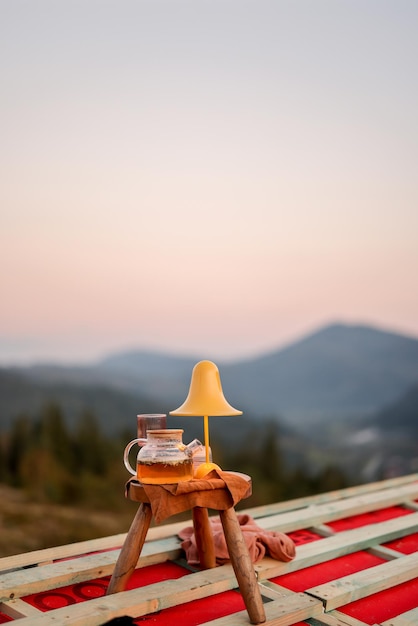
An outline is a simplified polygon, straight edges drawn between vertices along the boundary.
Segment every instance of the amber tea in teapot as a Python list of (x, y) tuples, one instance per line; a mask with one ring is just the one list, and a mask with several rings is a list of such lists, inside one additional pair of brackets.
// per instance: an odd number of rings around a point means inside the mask
[(148, 484), (165, 484), (174, 483), (191, 480), (193, 477), (193, 463), (191, 459), (184, 459), (186, 460), (172, 461), (150, 462), (137, 460), (137, 477), (140, 482)]

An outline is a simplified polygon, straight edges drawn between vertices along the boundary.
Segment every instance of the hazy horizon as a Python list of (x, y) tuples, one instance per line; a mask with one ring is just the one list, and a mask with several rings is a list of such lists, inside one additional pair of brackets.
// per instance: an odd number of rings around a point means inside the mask
[(416, 170), (418, 159), (418, 77), (416, 72), (418, 3), (408, 0), (315, 0), (14, 0), (0, 2), (1, 145), (0, 218), (0, 363), (40, 360), (86, 361), (115, 351), (134, 348), (223, 359), (241, 358), (276, 349), (334, 321), (370, 325), (414, 337), (418, 336), (418, 189)]
[[(208, 348), (190, 350), (159, 345), (154, 346), (128, 345), (110, 346), (106, 349), (102, 348), (85, 352), (80, 351), (72, 353), (68, 348), (64, 348), (57, 343), (50, 349), (39, 340), (24, 339), (20, 345), (8, 344), (0, 339), (0, 367), (19, 367), (54, 364), (61, 366), (82, 365), (89, 365), (119, 354), (125, 354), (138, 352), (158, 355), (178, 357), (215, 360), (219, 363), (230, 363), (264, 356), (287, 348), (331, 326), (340, 325), (354, 328), (359, 327), (365, 327), (381, 332), (397, 335), (418, 341), (418, 335), (408, 334), (398, 329), (383, 327), (371, 323), (353, 322), (348, 323), (341, 320), (330, 320), (325, 323), (288, 338), (277, 344), (268, 345), (251, 350), (242, 350), (235, 353), (218, 351)], [(29, 350), (33, 344), (33, 351)]]

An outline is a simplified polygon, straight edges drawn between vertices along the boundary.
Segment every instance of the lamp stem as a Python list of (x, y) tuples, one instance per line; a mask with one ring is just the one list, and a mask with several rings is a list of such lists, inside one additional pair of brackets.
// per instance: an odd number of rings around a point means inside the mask
[(209, 432), (208, 421), (208, 417), (206, 414), (204, 417), (204, 429), (205, 449), (206, 463), (209, 463)]

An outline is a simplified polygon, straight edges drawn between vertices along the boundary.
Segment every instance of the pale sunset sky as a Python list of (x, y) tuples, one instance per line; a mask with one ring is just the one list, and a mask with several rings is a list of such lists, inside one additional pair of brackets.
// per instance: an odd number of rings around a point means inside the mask
[(407, 0), (0, 0), (0, 174), (0, 365), (51, 359), (65, 362), (88, 361), (122, 349), (148, 349), (215, 359), (241, 358), (277, 349), (331, 322), (364, 323), (418, 338), (418, 1)]

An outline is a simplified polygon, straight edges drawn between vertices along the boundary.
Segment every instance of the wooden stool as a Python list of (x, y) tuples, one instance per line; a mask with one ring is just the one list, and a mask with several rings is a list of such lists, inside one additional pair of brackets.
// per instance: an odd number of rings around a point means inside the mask
[[(253, 565), (234, 507), (228, 506), (221, 509), (219, 503), (219, 495), (227, 496), (227, 488), (223, 487), (205, 491), (199, 490), (193, 491), (178, 501), (180, 507), (175, 513), (192, 509), (193, 524), (200, 562), (202, 568), (211, 568), (216, 566), (215, 552), (208, 514), (208, 508), (218, 510), (221, 521), (230, 558), (249, 617), (252, 624), (260, 624), (266, 621), (264, 608)], [(124, 590), (129, 579), (136, 567), (152, 518), (152, 510), (151, 503), (142, 484), (132, 478), (127, 484), (126, 496), (130, 499), (141, 503), (129, 530), (122, 548), (106, 593), (111, 594)], [(242, 498), (248, 497), (252, 493), (251, 478), (243, 474), (238, 474), (247, 481), (248, 488)], [(230, 471), (226, 474), (236, 474)], [(165, 489), (159, 485), (158, 489)]]

